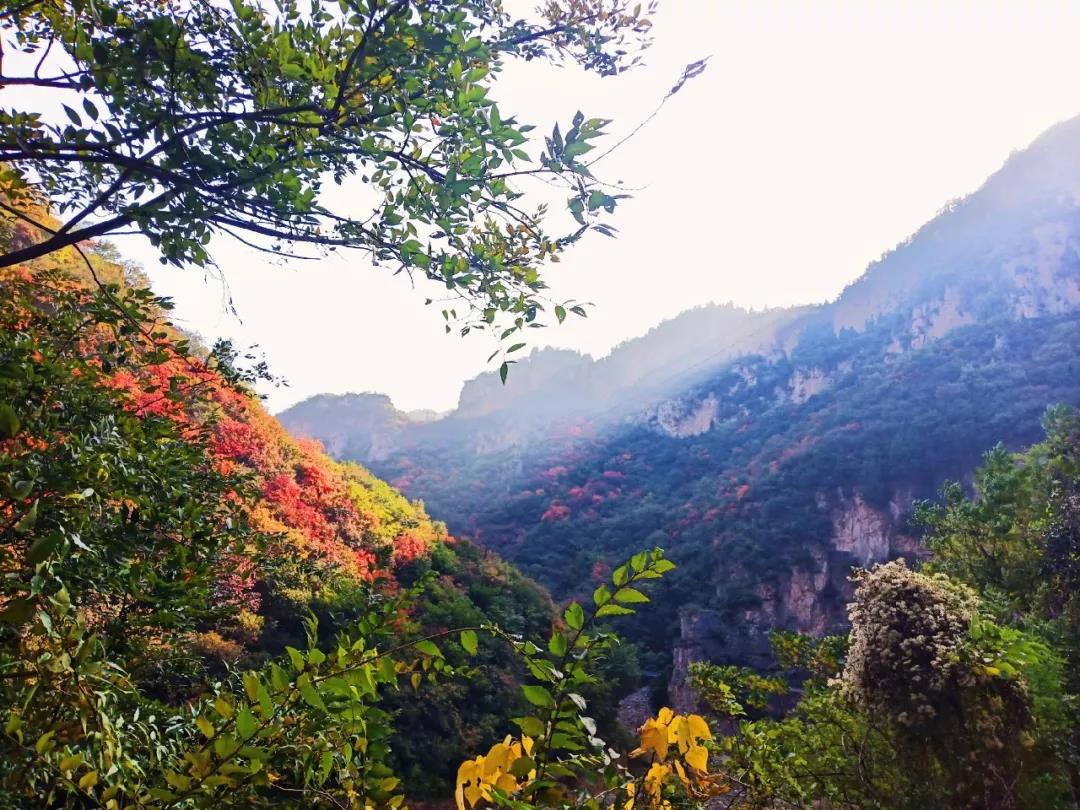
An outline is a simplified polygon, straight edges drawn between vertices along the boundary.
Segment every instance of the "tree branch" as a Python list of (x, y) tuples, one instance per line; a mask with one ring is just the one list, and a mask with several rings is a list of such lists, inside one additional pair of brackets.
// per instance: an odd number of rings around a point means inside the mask
[(51, 237), (34, 245), (0, 255), (0, 268), (10, 266), (39, 258), (49, 253), (85, 240), (104, 235), (119, 227), (130, 224), (134, 221), (132, 216), (124, 214), (95, 224), (76, 231), (60, 234), (55, 234)]

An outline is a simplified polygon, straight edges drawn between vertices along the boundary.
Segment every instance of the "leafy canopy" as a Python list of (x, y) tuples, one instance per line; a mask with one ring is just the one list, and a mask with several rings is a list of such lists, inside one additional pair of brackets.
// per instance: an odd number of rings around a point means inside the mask
[[(8, 53), (18, 52), (24, 73), (0, 76), (0, 84), (36, 88), (31, 107), (0, 109), (0, 181), (8, 214), (26, 220), (19, 196), (51, 196), (66, 224), (54, 229), (37, 222), (40, 237), (0, 255), (0, 267), (13, 265), (95, 236), (134, 228), (160, 247), (162, 262), (208, 264), (210, 237), (224, 232), (272, 253), (353, 249), (367, 252), (377, 263), (446, 285), (446, 322), (459, 321), (462, 329), (498, 328), (503, 336), (535, 324), (547, 305), (559, 321), (582, 308), (570, 300), (556, 305), (543, 296), (542, 267), (589, 228), (613, 234), (598, 218), (613, 211), (619, 197), (594, 178), (584, 159), (609, 122), (578, 113), (562, 130), (556, 125), (540, 154), (526, 152), (531, 128), (501, 110), (492, 97), (496, 77), (510, 58), (572, 62), (606, 76), (634, 65), (649, 40), (651, 6), (623, 0), (551, 0), (531, 19), (513, 19), (499, 0), (370, 0), (180, 3), (133, 0), (6, 0), (0, 4), (0, 24)], [(566, 234), (548, 228), (545, 204), (527, 201), (519, 185), (533, 176), (568, 193)], [(49, 97), (67, 116), (59, 123), (39, 113)]]

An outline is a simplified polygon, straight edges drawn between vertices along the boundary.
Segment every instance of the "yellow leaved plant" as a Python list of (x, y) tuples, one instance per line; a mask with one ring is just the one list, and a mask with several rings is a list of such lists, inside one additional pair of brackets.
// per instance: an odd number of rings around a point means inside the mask
[(508, 735), (503, 741), (492, 746), (486, 755), (479, 755), (462, 763), (458, 770), (455, 797), (459, 810), (473, 807), (482, 800), (489, 802), (492, 798), (494, 788), (509, 794), (514, 793), (534, 778), (536, 772), (531, 756), (534, 744), (533, 739), (525, 735), (518, 742)]
[(630, 753), (632, 757), (650, 756), (651, 764), (641, 780), (627, 785), (625, 809), (643, 806), (639, 803), (645, 800), (647, 807), (667, 808), (672, 805), (663, 797), (664, 787), (671, 783), (673, 775), (689, 795), (700, 798), (714, 793), (714, 787), (708, 779), (708, 751), (704, 743), (713, 738), (707, 722), (697, 714), (679, 715), (666, 707), (660, 710), (657, 716), (646, 721), (640, 729), (640, 746)]

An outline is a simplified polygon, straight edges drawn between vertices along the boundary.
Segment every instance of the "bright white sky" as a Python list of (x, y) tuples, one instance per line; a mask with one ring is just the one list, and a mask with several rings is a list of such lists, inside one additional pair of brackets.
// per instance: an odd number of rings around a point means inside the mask
[[(950, 199), (973, 191), (1015, 149), (1024, 147), (1051, 124), (1080, 113), (1080, 4), (1060, 2), (887, 2), (663, 0), (646, 66), (621, 78), (596, 80), (574, 69), (522, 64), (505, 75), (496, 94), (503, 113), (536, 123), (542, 132), (576, 112), (615, 119), (615, 134), (623, 134), (650, 112), (688, 63), (712, 53), (709, 69), (670, 101), (658, 119), (606, 161), (603, 177), (643, 188), (618, 213), (619, 240), (591, 236), (566, 255), (550, 279), (557, 295), (595, 302), (590, 318), (532, 334), (543, 343), (598, 354), (687, 308), (714, 300), (757, 307), (818, 302), (834, 297), (875, 258), (919, 227)], [(241, 320), (227, 312), (221, 283), (195, 270), (162, 269), (145, 239), (126, 237), (116, 240), (123, 253), (146, 264), (157, 292), (175, 297), (179, 322), (209, 338), (229, 335), (243, 345), (257, 344), (290, 388), (267, 391), (274, 411), (319, 392), (377, 391), (389, 394), (401, 409), (454, 407), (462, 382), (485, 369), (489, 340), (444, 335), (438, 309), (422, 306), (426, 293), (354, 256), (281, 267), (225, 238), (212, 244)]]

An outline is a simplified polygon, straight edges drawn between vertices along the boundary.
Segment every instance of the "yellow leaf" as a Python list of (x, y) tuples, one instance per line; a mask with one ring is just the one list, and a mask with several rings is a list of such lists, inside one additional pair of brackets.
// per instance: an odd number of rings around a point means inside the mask
[(707, 722), (699, 715), (694, 714), (687, 717), (691, 733), (697, 739), (707, 739), (711, 740), (713, 736)]
[(652, 796), (655, 803), (659, 803), (662, 796), (663, 786), (671, 772), (670, 768), (666, 765), (655, 761), (647, 773), (644, 780), (644, 786), (647, 792)]
[(257, 675), (251, 672), (246, 672), (243, 677), (243, 685), (249, 700), (254, 701), (258, 700), (259, 695), (260, 681)]
[(227, 720), (231, 718), (234, 712), (232, 705), (222, 697), (218, 697), (214, 702), (214, 706), (216, 710), (223, 718)]
[[(459, 810), (466, 810), (466, 787), (470, 785), (476, 777), (478, 768), (482, 763), (482, 758), (478, 757), (477, 759), (464, 761), (460, 766), (458, 770), (455, 794), (455, 799)], [(469, 799), (469, 806), (475, 803), (475, 799)]]
[(708, 751), (702, 746), (696, 746), (690, 748), (685, 757), (686, 762), (698, 771), (707, 772), (708, 756)]
[(215, 731), (213, 724), (204, 716), (199, 716), (196, 720), (196, 724), (199, 729), (207, 739), (213, 738)]
[(511, 775), (507, 773), (502, 773), (494, 782), (494, 786), (499, 788), (509, 793), (511, 793), (517, 790), (518, 786), (517, 780)]
[(666, 726), (650, 719), (642, 726), (640, 734), (641, 746), (639, 750), (643, 753), (654, 752), (657, 759), (662, 760), (666, 758), (669, 745), (668, 731)]
[(677, 760), (673, 763), (676, 772), (679, 778), (686, 787), (689, 788), (690, 784), (685, 770), (680, 762)]
[(86, 792), (98, 784), (98, 772), (94, 770), (83, 775), (78, 782), (78, 787)]

